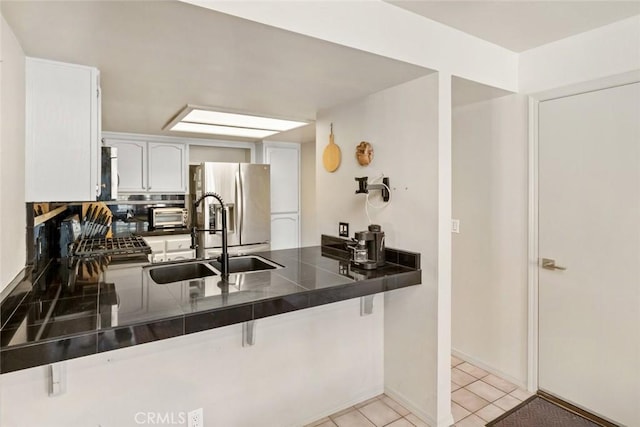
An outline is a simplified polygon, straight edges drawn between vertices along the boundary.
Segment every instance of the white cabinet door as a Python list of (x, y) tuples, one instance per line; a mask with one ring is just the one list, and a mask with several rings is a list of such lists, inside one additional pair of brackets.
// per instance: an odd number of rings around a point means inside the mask
[(150, 262), (155, 263), (165, 262), (166, 260), (164, 251), (163, 253), (151, 254), (150, 253), (149, 258)]
[(96, 200), (100, 172), (99, 165), (100, 143), (99, 139), (100, 123), (100, 111), (99, 72), (95, 68), (32, 58), (26, 58), (26, 73), (25, 190), (26, 201), (85, 201)]
[(167, 252), (165, 256), (165, 261), (170, 261), (187, 260), (194, 259), (195, 257), (195, 250), (187, 250), (189, 251)]
[(117, 148), (119, 184), (119, 191), (124, 193), (159, 192), (177, 192), (182, 193), (186, 191), (186, 146), (182, 144), (163, 143), (121, 139), (106, 137), (105, 144)]
[(162, 254), (165, 252), (166, 244), (166, 240), (164, 236), (147, 236), (142, 238), (147, 245), (151, 248), (152, 254)]
[(189, 250), (191, 246), (191, 235), (182, 235), (184, 236), (167, 238), (166, 241), (166, 251), (180, 251)]
[(147, 187), (146, 173), (147, 167), (147, 146), (146, 142), (119, 140), (113, 140), (105, 139), (105, 145), (117, 147), (118, 167), (118, 190), (122, 192), (141, 192), (146, 191)]
[(190, 249), (191, 239), (190, 235), (182, 235), (180, 236), (171, 237), (163, 236), (146, 236), (143, 238), (150, 247), (153, 253), (149, 255), (150, 261), (154, 263), (169, 261), (186, 260), (196, 258), (195, 250)]
[(265, 163), (271, 164), (271, 210), (272, 214), (289, 212), (290, 213), (299, 211), (299, 172), (300, 154), (299, 145), (292, 145), (289, 147), (283, 147), (282, 145), (274, 146), (265, 145)]
[(299, 214), (271, 214), (271, 249), (275, 250), (293, 248), (299, 247)]
[(159, 192), (184, 192), (186, 188), (186, 176), (185, 171), (186, 167), (185, 144), (156, 143), (148, 143), (148, 174), (149, 178), (148, 191)]

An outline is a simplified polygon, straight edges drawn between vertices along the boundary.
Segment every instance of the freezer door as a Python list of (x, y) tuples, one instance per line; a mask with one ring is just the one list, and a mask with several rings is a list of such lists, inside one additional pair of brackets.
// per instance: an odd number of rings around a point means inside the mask
[(240, 234), (240, 244), (244, 245), (249, 244), (262, 243), (266, 243), (270, 241), (270, 166), (261, 164), (250, 164), (240, 163), (239, 195), (238, 199), (239, 209), (239, 220), (238, 227)]
[[(238, 221), (237, 196), (238, 190), (239, 172), (238, 163), (206, 162), (201, 165), (203, 169), (201, 191), (195, 192), (198, 197), (205, 193), (213, 192), (219, 194), (226, 205), (227, 214), (228, 246), (240, 244), (240, 238), (237, 227)], [(220, 205), (217, 200), (211, 197), (206, 197), (200, 205), (199, 216), (202, 220), (198, 228), (210, 228), (221, 229), (221, 219), (222, 213)], [(200, 245), (205, 248), (222, 247), (222, 234), (218, 232), (201, 232), (200, 236), (205, 238), (199, 241), (205, 243)]]

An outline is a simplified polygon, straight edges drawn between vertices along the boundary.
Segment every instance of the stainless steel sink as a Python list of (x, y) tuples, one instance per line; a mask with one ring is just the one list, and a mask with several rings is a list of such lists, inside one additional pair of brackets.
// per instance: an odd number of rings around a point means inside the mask
[[(229, 274), (240, 273), (244, 273), (261, 271), (279, 269), (284, 267), (272, 261), (262, 257), (254, 255), (246, 255), (248, 256), (229, 257)], [(221, 271), (221, 263), (217, 261), (210, 261), (209, 264), (219, 271)]]
[[(195, 279), (217, 275), (221, 275), (221, 263), (215, 260), (207, 261), (190, 261), (149, 267), (149, 274), (152, 280), (158, 284), (164, 284)], [(245, 256), (229, 257), (230, 274), (246, 273), (284, 268), (284, 267), (272, 261), (262, 257), (253, 255)]]
[(149, 271), (150, 276), (153, 281), (159, 284), (165, 284), (179, 281), (190, 280), (219, 274), (207, 265), (207, 263), (197, 261), (195, 262), (189, 262), (163, 266), (151, 267)]

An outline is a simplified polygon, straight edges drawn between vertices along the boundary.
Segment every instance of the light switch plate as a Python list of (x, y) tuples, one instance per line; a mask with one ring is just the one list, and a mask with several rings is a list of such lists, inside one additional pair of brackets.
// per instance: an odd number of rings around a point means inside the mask
[(460, 220), (458, 219), (452, 219), (451, 224), (451, 232), (454, 233), (460, 233)]

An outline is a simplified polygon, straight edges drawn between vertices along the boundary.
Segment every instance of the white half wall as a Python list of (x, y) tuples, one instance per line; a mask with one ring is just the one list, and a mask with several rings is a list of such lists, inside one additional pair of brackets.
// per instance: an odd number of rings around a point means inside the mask
[(25, 149), (25, 55), (13, 32), (0, 14), (0, 183), (0, 292), (4, 289), (25, 266), (26, 250), (25, 238), (26, 234), (24, 181)]
[[(382, 329), (384, 316), (382, 310), (375, 309), (372, 315), (360, 316), (359, 298), (342, 302), (258, 320), (256, 324), (255, 346), (245, 347), (241, 346), (242, 326), (237, 325), (63, 362), (66, 366), (66, 392), (60, 396), (47, 397), (47, 367), (39, 367), (2, 375), (2, 393), (0, 397), (0, 425), (28, 427), (80, 427), (93, 426), (110, 427), (137, 426), (136, 419), (144, 421), (147, 413), (173, 416), (176, 425), (187, 426), (186, 422), (178, 423), (180, 414), (202, 407), (205, 426), (254, 427), (299, 427), (379, 394), (383, 391)], [(373, 300), (380, 305), (381, 294)]]
[[(365, 194), (354, 194), (357, 187), (356, 177), (368, 176), (371, 183), (383, 173), (390, 178), (391, 201), (383, 204), (379, 191), (371, 191), (370, 203), (381, 208), (369, 207), (372, 222), (381, 225), (385, 234), (387, 246), (420, 252), (422, 256), (422, 285), (385, 293), (384, 302), (384, 372), (385, 392), (397, 399), (413, 412), (432, 424), (436, 418), (437, 339), (438, 185), (438, 74), (433, 74), (371, 95), (359, 100), (324, 111), (319, 112), (316, 124), (316, 154), (317, 162), (316, 185), (316, 204), (319, 233), (337, 235), (338, 222), (349, 222), (351, 236), (357, 231), (366, 229), (368, 222), (365, 210)], [(341, 149), (342, 159), (339, 168), (333, 173), (327, 172), (321, 164), (323, 151), (328, 143), (331, 122), (333, 126), (335, 142)], [(355, 157), (356, 147), (362, 140), (371, 143), (374, 149), (374, 159), (368, 167), (359, 166)]]
[(602, 27), (523, 52), (519, 55), (519, 92), (530, 94), (627, 73), (640, 69), (640, 16), (635, 16)]
[(527, 386), (527, 301), (528, 153), (528, 99), (521, 95), (510, 95), (453, 109), (453, 218), (460, 219), (460, 234), (453, 234), (452, 295), (452, 349), (460, 356), (508, 379), (521, 386)]

